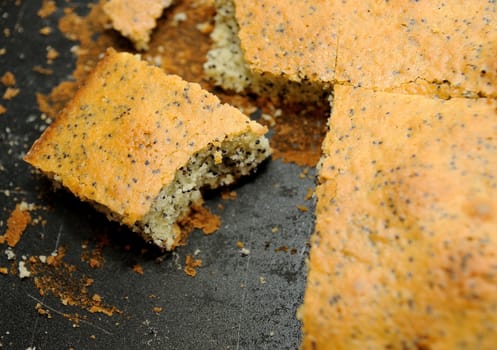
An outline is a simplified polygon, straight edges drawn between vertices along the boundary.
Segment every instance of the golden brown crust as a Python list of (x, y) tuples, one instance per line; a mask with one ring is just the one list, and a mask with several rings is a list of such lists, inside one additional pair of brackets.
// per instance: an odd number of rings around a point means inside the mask
[(436, 94), (456, 96), (463, 95), (497, 97), (497, 61), (494, 56), (497, 51), (497, 3), (482, 1), (463, 2), (457, 1), (403, 1), (349, 0), (289, 1), (271, 0), (253, 1), (233, 0), (236, 8), (236, 18), (240, 27), (239, 36), (247, 65), (254, 72), (276, 77), (283, 75), (293, 82), (307, 80), (324, 84), (338, 83), (382, 90), (407, 91), (418, 94)]
[(441, 100), (420, 96), (384, 93), (336, 85), (330, 132), (323, 145), (324, 153), (317, 190), (316, 227), (313, 235), (307, 287), (303, 312), (304, 349), (493, 349), (497, 341), (497, 265), (495, 233), (497, 229), (497, 101), (489, 99), (462, 99)]
[(211, 143), (221, 142), (225, 139), (245, 133), (252, 133), (263, 136), (267, 129), (252, 121), (235, 108), (221, 104), (218, 98), (204, 90), (198, 84), (188, 83), (175, 75), (165, 75), (163, 71), (142, 61), (136, 56), (109, 50), (61, 114), (34, 144), (24, 159), (45, 173), (53, 176), (78, 197), (101, 205), (111, 211), (125, 224), (133, 225), (147, 213), (161, 188), (172, 181), (178, 168), (186, 164), (190, 157)]

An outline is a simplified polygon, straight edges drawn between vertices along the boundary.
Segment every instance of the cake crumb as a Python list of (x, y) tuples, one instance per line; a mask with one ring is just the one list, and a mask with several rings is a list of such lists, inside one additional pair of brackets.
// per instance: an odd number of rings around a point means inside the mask
[(20, 240), (24, 232), (27, 227), (32, 221), (31, 216), (27, 208), (26, 203), (17, 204), (15, 208), (10, 215), (7, 221), (7, 231), (0, 239), (0, 243), (5, 242), (11, 247), (15, 247)]
[(277, 252), (286, 252), (284, 253), (288, 252), (288, 247), (286, 246), (281, 246), (277, 248), (276, 247), (274, 251)]
[[(5, 254), (8, 260), (11, 261), (15, 259), (16, 258), (16, 254), (15, 253), (12, 249), (13, 248), (9, 247), (5, 250)], [(2, 237), (4, 236), (0, 236), (0, 239), (4, 238)]]
[(237, 198), (237, 193), (234, 191), (228, 191), (226, 190), (221, 192), (221, 198), (224, 200), (233, 200)]
[(51, 34), (52, 32), (52, 28), (48, 26), (44, 26), (46, 27), (42, 27), (39, 31), (39, 33), (46, 36), (47, 35)]
[(9, 274), (8, 273), (8, 268), (6, 267), (0, 267), (0, 274), (5, 275)]
[(38, 11), (37, 13), (40, 18), (45, 18), (53, 14), (57, 9), (56, 4), (54, 0), (44, 0), (42, 4), (42, 6)]
[(18, 88), (16, 88), (8, 87), (5, 92), (2, 99), (9, 100), (15, 97), (20, 93), (20, 89)]
[(217, 231), (221, 225), (221, 221), (219, 216), (214, 214), (207, 208), (202, 205), (197, 205), (192, 208), (191, 213), (181, 221), (180, 225), (184, 231), (189, 232), (194, 229), (201, 229), (205, 235), (209, 235)]
[(307, 212), (309, 210), (308, 207), (307, 207), (303, 205), (298, 205), (296, 206), (299, 211), (303, 212)]
[(241, 256), (246, 256), (250, 255), (250, 251), (249, 249), (244, 247), (245, 248), (241, 248), (240, 251)]
[(205, 34), (209, 34), (213, 31), (214, 27), (209, 21), (205, 21), (207, 22), (198, 23), (196, 26), (196, 30), (197, 28), (201, 33)]
[(53, 318), (52, 317), (50, 311), (44, 308), (43, 307), (41, 303), (37, 303), (35, 307), (36, 310), (39, 315), (44, 316), (49, 319)]
[(29, 270), (26, 266), (25, 261), (20, 261), (18, 266), (19, 274), (19, 278), (23, 279), (31, 276), (31, 272)]
[(14, 86), (16, 83), (16, 79), (13, 73), (9, 71), (6, 71), (0, 79), (1, 83), (5, 86), (10, 87)]
[(140, 275), (144, 275), (144, 271), (141, 265), (139, 264), (135, 264), (132, 269), (133, 269), (134, 272)]
[(82, 245), (82, 252), (80, 258), (82, 262), (87, 262), (90, 267), (93, 269), (103, 268), (104, 264), (104, 259), (102, 249), (105, 244), (105, 238), (104, 241), (98, 243), (97, 247), (90, 251), (88, 247), (88, 243), (86, 240)]
[(308, 188), (307, 192), (305, 196), (305, 199), (306, 201), (311, 200), (314, 194), (314, 189), (312, 188)]
[(53, 63), (54, 60), (59, 57), (59, 52), (55, 49), (52, 47), (48, 46), (47, 48), (47, 52), (46, 57), (48, 65), (49, 64)]
[(33, 71), (37, 73), (45, 75), (49, 75), (53, 74), (53, 70), (51, 69), (42, 67), (42, 66), (37, 65), (33, 67)]
[(236, 241), (238, 242), (236, 244), (237, 248), (241, 249), (244, 248), (244, 243), (240, 241)]
[(191, 255), (187, 255), (186, 257), (184, 271), (188, 276), (195, 277), (197, 273), (196, 269), (194, 268), (198, 267), (202, 267), (202, 260), (200, 259), (196, 259)]
[(0, 115), (4, 114), (8, 111), (7, 110), (4, 106), (0, 104)]
[(161, 313), (163, 310), (163, 308), (161, 307), (153, 307), (153, 312), (156, 313)]

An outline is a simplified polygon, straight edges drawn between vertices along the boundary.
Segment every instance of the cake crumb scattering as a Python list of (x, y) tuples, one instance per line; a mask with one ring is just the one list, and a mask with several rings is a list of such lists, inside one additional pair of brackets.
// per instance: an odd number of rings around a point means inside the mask
[[(105, 304), (101, 296), (95, 293), (91, 293), (89, 288), (93, 285), (94, 280), (78, 270), (77, 266), (65, 262), (66, 248), (60, 246), (55, 253), (47, 257), (44, 264), (39, 257), (33, 256), (29, 258), (30, 272), (33, 277), (35, 286), (41, 296), (50, 294), (60, 299), (63, 305), (77, 306), (92, 313), (102, 313), (108, 316), (121, 312), (117, 307)], [(79, 316), (77, 315), (63, 315), (77, 323)]]

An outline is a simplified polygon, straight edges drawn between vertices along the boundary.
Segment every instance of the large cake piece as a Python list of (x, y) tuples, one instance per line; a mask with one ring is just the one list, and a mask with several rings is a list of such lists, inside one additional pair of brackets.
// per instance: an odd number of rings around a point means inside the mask
[(300, 315), (303, 321), (303, 349), (495, 349), (497, 337), (497, 100), (482, 98), (478, 99), (456, 98), (444, 100), (417, 95), (376, 92), (362, 88), (336, 86), (329, 132), (324, 142), (317, 189), (316, 227), (312, 240), (307, 287)]
[(221, 103), (217, 97), (204, 90), (197, 84), (189, 83), (174, 75), (167, 75), (160, 69), (140, 60), (138, 56), (109, 50), (64, 110), (35, 143), (24, 159), (83, 200), (90, 202), (112, 219), (127, 225), (161, 247), (172, 250), (184, 237), (178, 224), (189, 212), (192, 206), (200, 203), (202, 199), (200, 190), (204, 187), (214, 188), (232, 183), (241, 176), (250, 174), (271, 152), (265, 135), (266, 128), (251, 120), (237, 109)]

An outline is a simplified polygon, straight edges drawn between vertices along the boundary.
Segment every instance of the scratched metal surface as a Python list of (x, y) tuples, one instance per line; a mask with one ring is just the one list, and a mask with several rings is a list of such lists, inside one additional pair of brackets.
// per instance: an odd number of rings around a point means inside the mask
[[(31, 144), (40, 134), (40, 129), (45, 123), (40, 116), (34, 92), (46, 93), (60, 82), (67, 79), (74, 68), (75, 60), (69, 50), (74, 43), (67, 40), (56, 30), (47, 37), (37, 33), (45, 24), (55, 28), (67, 1), (57, 1), (57, 13), (43, 20), (35, 14), (41, 6), (41, 0), (1, 0), (0, 8), (0, 49), (7, 50), (0, 58), (0, 75), (9, 70), (15, 74), (20, 94), (11, 100), (0, 100), (8, 111), (0, 117), (0, 233), (5, 231), (7, 219), (15, 204), (24, 201), (46, 208), (31, 212), (33, 216), (40, 215), (47, 223), (29, 226), (20, 242), (13, 250), (16, 258), (8, 260), (6, 245), (0, 245), (0, 266), (11, 268), (28, 256), (49, 255), (59, 246), (68, 249), (64, 261), (77, 266), (77, 272), (95, 280), (88, 290), (101, 296), (107, 304), (117, 307), (123, 313), (110, 316), (90, 312), (75, 306), (64, 306), (60, 299), (50, 294), (40, 295), (32, 278), (21, 279), (16, 275), (0, 275), (0, 348), (11, 349), (97, 349), (101, 348), (154, 349), (296, 349), (300, 341), (300, 324), (295, 315), (302, 301), (305, 285), (305, 262), (308, 252), (307, 242), (313, 227), (312, 204), (304, 201), (307, 190), (314, 185), (312, 169), (307, 178), (301, 179), (301, 167), (274, 160), (267, 162), (258, 173), (235, 188), (238, 196), (233, 200), (222, 200), (217, 192), (210, 194), (206, 204), (221, 217), (222, 227), (209, 237), (196, 230), (186, 245), (175, 252), (166, 254), (146, 245), (132, 233), (108, 221), (86, 204), (80, 202), (64, 191), (53, 192), (48, 181), (34, 174), (21, 158)], [(103, 250), (104, 266), (93, 270), (81, 258), (83, 242), (88, 241), (89, 249), (95, 248), (105, 234), (110, 241)], [(46, 66), (46, 46), (54, 47), (61, 54), (52, 66), (56, 71), (50, 76), (33, 73), (34, 65)], [(203, 263), (195, 278), (188, 277), (181, 269), (186, 255), (196, 253)], [(39, 315), (35, 309), (37, 302), (51, 312), (51, 319)], [(236, 241), (242, 241), (251, 252), (242, 257)], [(63, 314), (77, 314), (83, 319), (77, 326)], [(78, 12), (85, 13), (86, 2), (72, 1)], [(144, 276), (133, 272), (132, 268), (136, 264), (143, 266)], [(301, 213), (296, 205), (307, 205), (311, 210)], [(274, 251), (283, 246), (288, 247), (290, 251)], [(153, 307), (161, 307), (163, 312), (155, 313)], [(5, 87), (0, 85), (0, 94), (4, 93)]]

